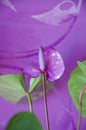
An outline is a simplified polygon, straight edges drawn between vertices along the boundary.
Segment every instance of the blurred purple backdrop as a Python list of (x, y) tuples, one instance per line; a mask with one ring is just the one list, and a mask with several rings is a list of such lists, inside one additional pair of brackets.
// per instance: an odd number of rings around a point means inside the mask
[[(30, 33), (35, 32), (31, 29), (32, 25), (27, 24), (32, 20), (28, 18), (31, 13), (33, 14), (39, 12), (38, 8), (40, 5), (40, 12), (42, 12), (42, 9), (46, 11), (50, 9), (56, 5), (58, 0), (54, 0), (54, 2), (50, 1), (50, 2), (44, 0), (43, 2), (42, 0), (38, 3), (37, 4), (36, 0), (34, 1), (35, 3), (33, 5), (33, 0), (30, 4), (32, 5), (26, 4), (30, 2), (27, 1), (25, 2), (22, 0), (22, 2), (17, 0), (13, 1), (11, 0), (11, 1), (16, 8), (12, 7), (12, 9), (8, 8), (9, 7), (1, 3), (0, 4), (0, 11), (1, 9), (0, 16), (0, 65), (0, 74), (5, 73), (13, 73), (20, 72), (15, 68), (9, 69), (9, 66), (13, 65), (11, 66), (23, 67), (23, 68), (29, 65), (31, 61), (35, 59), (38, 56), (36, 55), (32, 57), (32, 50), (37, 49), (41, 42), (45, 46), (53, 43), (57, 41), (61, 35), (62, 36), (64, 32), (65, 34), (66, 29), (68, 29), (69, 23), (61, 26), (59, 27), (54, 26), (53, 28), (49, 26), (49, 27), (45, 25), (42, 27), (37, 23), (35, 30), (36, 31), (34, 35), (38, 36), (40, 37), (35, 39)], [(80, 13), (76, 22), (74, 26), (69, 34), (61, 43), (56, 46), (57, 49), (61, 54), (63, 58), (65, 65), (65, 72), (62, 77), (58, 80), (53, 88), (48, 94), (47, 96), (48, 100), (49, 116), (50, 120), (51, 130), (63, 130), (65, 126), (65, 130), (76, 130), (78, 117), (78, 112), (73, 103), (69, 94), (68, 89), (67, 82), (71, 72), (73, 69), (77, 64), (77, 60), (82, 60), (86, 59), (86, 46), (85, 48), (86, 40), (86, 4), (85, 0), (83, 2), (83, 4)], [(28, 110), (28, 105), (17, 105), (17, 106), (8, 102), (1, 98), (0, 99), (0, 130), (4, 130), (4, 127), (8, 121), (16, 112), (24, 110)], [(46, 129), (45, 118), (43, 104), (43, 98), (38, 99), (40, 100), (34, 101), (33, 106), (34, 104), (34, 111), (41, 121), (44, 128), (45, 129)], [(81, 130), (86, 130), (86, 119), (83, 118), (81, 126)], [(2, 67), (4, 65), (8, 66), (6, 68)], [(30, 8), (30, 12), (28, 12), (28, 8)], [(18, 10), (17, 14), (16, 16), (16, 10)], [(31, 42), (28, 38), (28, 37), (30, 37)], [(35, 45), (34, 43), (35, 40)]]

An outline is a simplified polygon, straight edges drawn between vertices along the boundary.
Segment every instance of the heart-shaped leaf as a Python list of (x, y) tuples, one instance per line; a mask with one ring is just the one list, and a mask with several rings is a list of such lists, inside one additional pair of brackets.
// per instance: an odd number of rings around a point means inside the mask
[[(78, 62), (79, 66), (76, 67), (73, 71), (68, 82), (69, 90), (69, 91), (74, 103), (78, 109), (79, 110), (80, 109), (79, 102), (79, 98), (80, 92), (86, 83), (86, 73), (85, 75), (86, 71), (86, 61), (82, 61), (84, 62), (79, 63), (81, 62)], [(85, 118), (86, 116), (86, 93), (84, 93), (82, 101), (82, 114)]]
[(35, 78), (31, 78), (30, 81), (30, 87), (29, 92), (32, 92), (38, 85), (39, 87), (42, 80), (41, 75)]
[(4, 75), (0, 76), (0, 96), (7, 100), (8, 101), (12, 102), (13, 103), (17, 103), (22, 97), (26, 95), (25, 92), (26, 94), (25, 90), (25, 86), (24, 77), (22, 74), (7, 74), (9, 75)]
[(17, 114), (16, 114), (9, 122), (6, 128), (6, 130), (43, 130), (41, 125), (39, 121), (36, 116), (32, 113), (26, 112), (21, 112)]
[[(36, 100), (44, 95), (43, 94), (42, 82), (41, 81), (39, 85), (38, 83), (38, 87), (37, 85), (34, 90), (30, 93), (32, 100)], [(50, 91), (54, 85), (54, 82), (52, 82), (46, 81), (46, 92)]]
[(77, 62), (79, 67), (85, 76), (86, 76), (86, 65), (82, 62), (79, 61)]
[[(30, 81), (30, 87), (29, 92), (31, 96), (32, 100), (36, 100), (42, 96), (43, 96), (43, 92), (42, 83), (42, 79), (41, 75), (35, 78), (31, 78)], [(55, 82), (49, 82), (47, 79), (46, 81), (46, 90), (47, 92), (53, 87), (54, 83)]]

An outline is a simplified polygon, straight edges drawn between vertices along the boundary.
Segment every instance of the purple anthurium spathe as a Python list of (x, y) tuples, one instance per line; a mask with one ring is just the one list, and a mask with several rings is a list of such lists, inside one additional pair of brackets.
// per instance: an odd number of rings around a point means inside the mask
[[(52, 81), (54, 81), (60, 78), (64, 71), (64, 69), (65, 69), (63, 60), (61, 56), (57, 50), (53, 48), (49, 48), (45, 53), (42, 47), (40, 47), (39, 52), (39, 57), (38, 61), (40, 62), (35, 61), (37, 62), (34, 62), (24, 70), (24, 73), (28, 74), (30, 77), (35, 77), (39, 76), (42, 71), (46, 72), (47, 80)], [(42, 61), (43, 60), (45, 61)]]
[(50, 130), (50, 124), (49, 120), (48, 107), (47, 101), (46, 88), (46, 79), (52, 82), (53, 81), (54, 81), (60, 78), (64, 71), (64, 69), (65, 69), (63, 60), (61, 56), (56, 49), (52, 48), (49, 48), (44, 54), (44, 51), (42, 47), (40, 45), (39, 50), (39, 55), (38, 62), (35, 62), (26, 69), (25, 68), (24, 73), (28, 74), (31, 77), (36, 77), (40, 75), (41, 73), (42, 81), (43, 92), (44, 100), (44, 107), (45, 111), (46, 125), (47, 130)]

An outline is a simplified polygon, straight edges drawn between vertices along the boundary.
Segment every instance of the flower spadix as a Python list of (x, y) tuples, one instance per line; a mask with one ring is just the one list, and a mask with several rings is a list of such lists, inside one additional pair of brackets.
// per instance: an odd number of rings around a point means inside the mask
[(53, 48), (49, 48), (46, 52), (44, 51), (43, 47), (39, 47), (39, 56), (38, 60), (33, 62), (32, 64), (31, 62), (31, 65), (27, 67), (24, 71), (24, 73), (28, 74), (30, 77), (34, 78), (38, 76), (43, 72), (47, 73), (46, 74), (47, 80), (50, 81), (54, 81), (60, 78), (62, 75), (64, 71), (64, 69), (65, 69), (63, 60), (61, 56), (57, 50)]

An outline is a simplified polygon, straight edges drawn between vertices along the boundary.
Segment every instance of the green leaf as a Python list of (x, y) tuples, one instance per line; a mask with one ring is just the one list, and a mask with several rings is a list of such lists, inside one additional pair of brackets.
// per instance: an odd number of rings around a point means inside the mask
[(13, 103), (17, 103), (24, 95), (25, 97), (25, 85), (24, 78), (22, 74), (7, 74), (9, 75), (4, 75), (0, 76), (0, 96), (7, 100), (8, 101), (12, 102)]
[(17, 114), (11, 119), (6, 128), (6, 130), (42, 130), (42, 127), (39, 121), (36, 116), (32, 113), (26, 112), (21, 112)]
[[(69, 81), (68, 80), (69, 91), (75, 105), (78, 109), (79, 110), (80, 109), (79, 102), (79, 96), (80, 92), (86, 83), (86, 74), (85, 76), (86, 70), (86, 61), (81, 62), (83, 63), (79, 62), (78, 61), (79, 66), (76, 67), (71, 74)], [(86, 91), (83, 96), (82, 103), (82, 114), (85, 118), (86, 116)]]
[[(41, 75), (35, 78), (31, 78), (30, 81), (30, 87), (29, 92), (31, 96), (32, 101), (33, 100), (36, 100), (41, 97), (43, 96), (43, 92), (42, 83), (42, 79)], [(50, 82), (46, 80), (46, 90), (47, 92), (51, 89), (54, 84), (53, 82)]]
[(31, 78), (30, 81), (30, 87), (29, 92), (33, 91), (38, 85), (39, 87), (39, 83), (40, 84), (42, 80), (41, 75), (35, 78)]
[[(30, 79), (30, 86), (28, 94), (29, 93), (33, 102), (34, 99), (35, 100), (36, 100), (41, 97), (43, 96), (43, 92), (42, 81), (41, 74), (39, 77), (33, 78)], [(54, 84), (54, 82), (50, 82), (46, 80), (46, 90), (47, 92), (50, 91)], [(27, 97), (26, 96), (21, 99), (20, 103), (26, 104), (28, 101), (27, 102)]]
[[(34, 87), (33, 91), (30, 92), (30, 93), (32, 100), (36, 100), (41, 97), (43, 96), (43, 92), (42, 81), (38, 83), (36, 87), (35, 85), (35, 89)], [(46, 80), (46, 92), (49, 92), (52, 88), (54, 86), (54, 82), (50, 82)]]
[(79, 67), (85, 76), (86, 76), (86, 65), (82, 62), (79, 61), (77, 62)]

